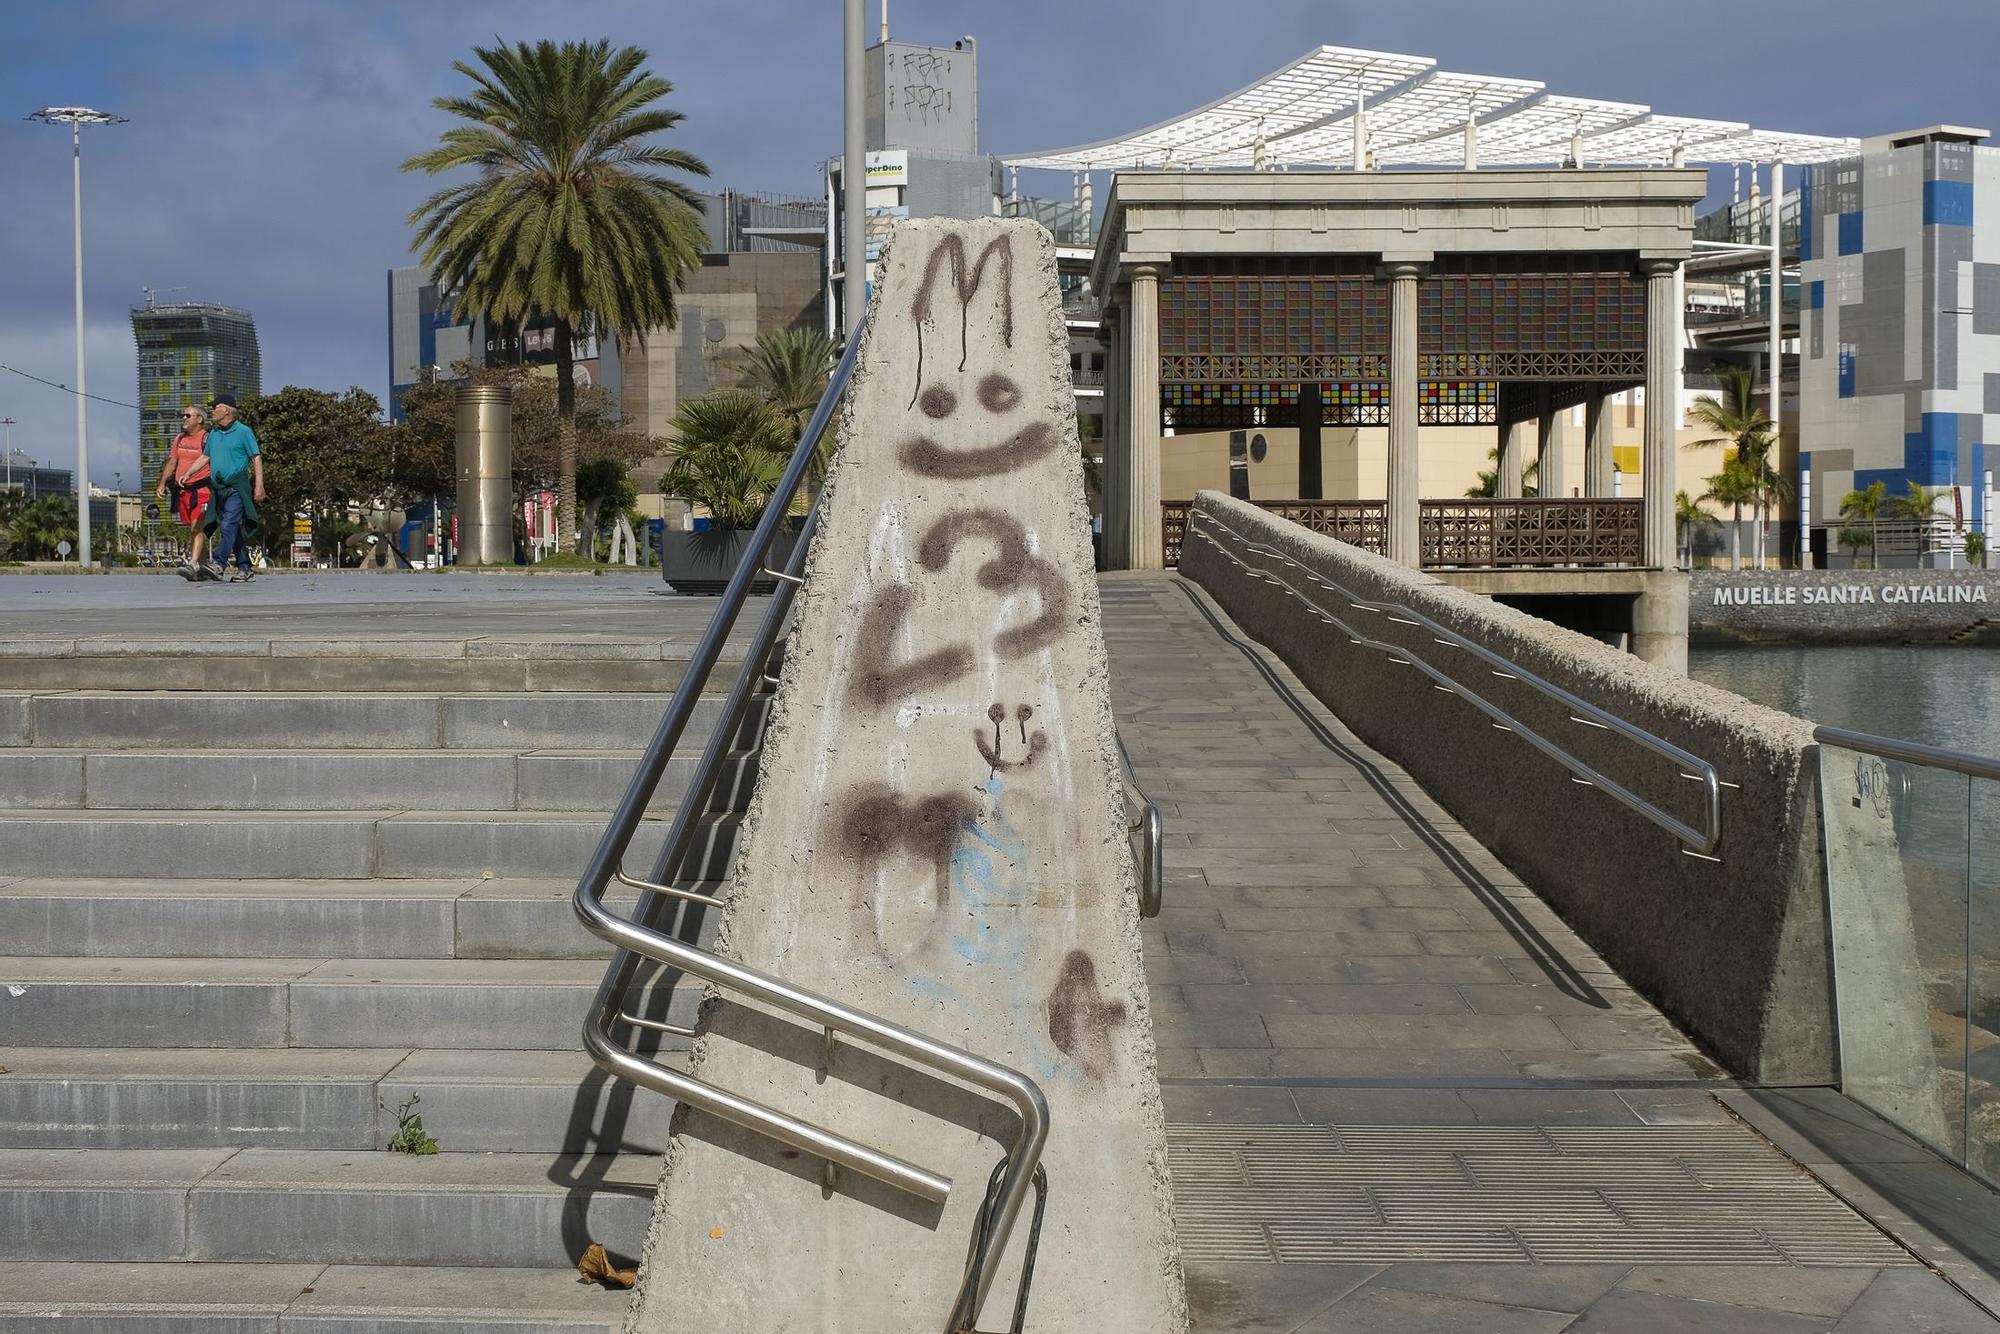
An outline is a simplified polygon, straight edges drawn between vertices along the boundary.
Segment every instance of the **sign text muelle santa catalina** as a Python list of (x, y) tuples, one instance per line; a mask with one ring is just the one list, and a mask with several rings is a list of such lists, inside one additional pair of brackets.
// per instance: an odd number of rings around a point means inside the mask
[(1987, 603), (1989, 590), (1983, 583), (1949, 584), (1865, 584), (1717, 586), (1713, 591), (1713, 606), (1777, 606), (1822, 604), (1915, 603)]

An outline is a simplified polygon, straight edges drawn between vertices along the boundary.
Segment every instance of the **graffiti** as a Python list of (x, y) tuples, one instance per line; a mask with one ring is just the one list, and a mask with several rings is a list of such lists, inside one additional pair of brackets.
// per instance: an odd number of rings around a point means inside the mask
[(913, 471), (925, 476), (948, 480), (969, 480), (1011, 472), (1052, 452), (1057, 446), (1056, 434), (1050, 423), (1038, 421), (1025, 425), (1001, 445), (976, 450), (949, 450), (928, 437), (916, 437), (899, 447), (899, 460)]
[[(996, 593), (1034, 592), (1040, 611), (1030, 620), (996, 632), (991, 650), (1002, 659), (1017, 658), (1052, 644), (1068, 624), (1070, 590), (1055, 566), (1030, 552), (1026, 527), (1004, 511), (973, 507), (948, 512), (927, 531), (918, 548), (918, 565), (932, 573), (944, 571), (960, 543), (975, 536), (990, 540), (996, 552), (974, 572), (977, 584)], [(911, 585), (897, 581), (881, 589), (866, 612), (856, 635), (856, 661), (849, 678), (849, 698), (879, 710), (923, 690), (961, 678), (975, 669), (975, 655), (971, 645), (949, 645), (912, 659), (897, 662), (894, 651), (916, 599)]]
[(952, 865), (962, 831), (977, 811), (973, 797), (957, 793), (941, 794), (910, 801), (886, 784), (869, 784), (849, 794), (843, 815), (832, 831), (835, 850), (859, 862), (864, 874), (873, 874), (884, 860), (902, 852), (925, 861), (933, 869), (936, 903), (941, 908), (948, 904)]
[(1015, 716), (1024, 753), (1020, 760), (1010, 761), (1004, 758), (1003, 726), (1007, 716), (1005, 706), (996, 702), (988, 709), (988, 717), (993, 725), (993, 737), (989, 746), (983, 731), (974, 731), (975, 743), (982, 757), (988, 763), (990, 776), (1028, 767), (1048, 747), (1047, 735), (1038, 728), (1031, 736), (1027, 730), (1027, 722), (1034, 716), (1032, 707), (1025, 704), (1018, 706)]
[(933, 304), (940, 274), (949, 264), (950, 284), (959, 301), (961, 348), (958, 370), (964, 371), (968, 352), (970, 301), (980, 288), (988, 263), (994, 262), (999, 274), (1001, 333), (1003, 345), (1013, 347), (1013, 270), (1011, 250), (1005, 235), (987, 243), (969, 269), (964, 240), (956, 234), (945, 237), (929, 256), (911, 308), (917, 322), (918, 346), (916, 381), (911, 400), (913, 405), (922, 386), (925, 351), (924, 328), (934, 321)]
[(1048, 1034), (1057, 1049), (1076, 1063), (1090, 1079), (1102, 1078), (1113, 1066), (1116, 1053), (1112, 1032), (1128, 1020), (1128, 1009), (1124, 1003), (1104, 1000), (1098, 987), (1096, 964), (1086, 952), (1074, 949), (1065, 956), (1058, 980), (1048, 997)]

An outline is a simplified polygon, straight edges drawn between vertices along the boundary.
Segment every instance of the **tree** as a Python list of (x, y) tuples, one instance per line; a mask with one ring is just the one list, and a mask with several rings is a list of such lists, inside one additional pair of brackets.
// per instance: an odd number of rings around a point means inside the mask
[(1785, 484), (1772, 467), (1770, 458), (1774, 442), (1771, 418), (1754, 404), (1756, 380), (1749, 370), (1727, 364), (1715, 367), (1722, 391), (1720, 396), (1707, 394), (1695, 397), (1688, 412), (1695, 425), (1711, 433), (1706, 437), (1689, 443), (1689, 449), (1721, 445), (1732, 451), (1757, 493), (1751, 502), (1756, 512), (1756, 562), (1761, 569), (1764, 562), (1764, 532), (1766, 508)]
[(1864, 521), (1868, 524), (1868, 543), (1871, 553), (1871, 568), (1879, 568), (1879, 520), (1886, 501), (1886, 484), (1878, 479), (1865, 488), (1849, 491), (1840, 501), (1839, 512), (1843, 518)]
[[(1496, 464), (1495, 469), (1478, 471), (1476, 484), (1465, 493), (1468, 498), (1493, 498), (1497, 497), (1498, 477), (1497, 465), (1499, 452), (1496, 448), (1487, 451), (1487, 458)], [(1534, 498), (1538, 496), (1539, 458), (1526, 464), (1522, 470), (1522, 498)]]
[(707, 508), (716, 526), (727, 530), (754, 528), (784, 472), (788, 454), (788, 425), (775, 409), (759, 397), (739, 391), (721, 391), (683, 402), (676, 414), (669, 438), (677, 454), (660, 482), (661, 491)]
[(1712, 517), (1702, 508), (1700, 500), (1690, 498), (1686, 490), (1678, 490), (1675, 497), (1675, 516), (1677, 535), (1677, 546), (1687, 553), (1684, 564), (1692, 565), (1691, 540), (1691, 531), (1694, 526), (1707, 522)]
[[(533, 491), (559, 483), (565, 452), (564, 431), (558, 386), (548, 375), (520, 374), (515, 368), (483, 373), (480, 379), (509, 379), (514, 385), (512, 420), (514, 441), (513, 472), (517, 501)], [(666, 449), (662, 442), (625, 427), (610, 394), (599, 386), (577, 389), (571, 399), (569, 454), (578, 467), (602, 460), (613, 460), (628, 466)]]
[(5, 551), (8, 558), (16, 560), (52, 560), (58, 557), (58, 544), (68, 539), (74, 545), (77, 513), (75, 498), (65, 495), (47, 495), (21, 505), (13, 510), (5, 522)]
[(482, 68), (455, 61), (453, 67), (476, 85), (470, 95), (438, 98), (434, 106), (468, 123), (444, 131), (438, 146), (403, 163), (405, 169), (434, 175), (470, 166), (477, 176), (434, 193), (410, 215), (416, 249), (461, 311), (516, 325), (532, 315), (550, 317), (554, 327), (558, 437), (559, 538), (575, 536), (578, 455), (574, 339), (608, 335), (639, 347), (649, 330), (676, 325), (677, 296), (708, 242), (696, 195), (688, 186), (656, 173), (662, 169), (706, 177), (707, 166), (690, 154), (652, 142), (684, 117), (657, 104), (674, 86), (643, 68), (648, 53), (633, 46), (613, 51), (608, 41), (558, 44), (546, 41), (474, 49)]
[(637, 489), (629, 477), (625, 462), (611, 458), (599, 458), (580, 465), (577, 479), (579, 503), (584, 512), (585, 550), (595, 558), (600, 516), (607, 512), (616, 517), (637, 503)]
[[(788, 423), (794, 446), (825, 392), (838, 356), (838, 345), (818, 328), (795, 328), (759, 334), (745, 369), (743, 387), (764, 400)], [(822, 433), (809, 466), (806, 482), (809, 497), (817, 497), (836, 452), (833, 432)]]
[(1738, 457), (1727, 457), (1722, 471), (1707, 478), (1708, 491), (1700, 498), (1729, 506), (1731, 510), (1731, 569), (1738, 572), (1742, 568), (1740, 527), (1743, 506), (1755, 504), (1761, 493), (1757, 477)]
[(1892, 517), (1910, 521), (1916, 526), (1920, 564), (1922, 557), (1928, 550), (1929, 522), (1934, 512), (1938, 492), (1930, 491), (1911, 479), (1904, 495), (1888, 498), (1881, 507)]
[(355, 386), (340, 396), (322, 390), (288, 386), (271, 395), (243, 397), (238, 413), (257, 435), (265, 463), (266, 503), (260, 507), (267, 533), (280, 535), (273, 540), (288, 541), (289, 515), (309, 508), (317, 527), (327, 516), (344, 511), (349, 504), (370, 504), (384, 497), (390, 478), (391, 431), (380, 422), (381, 404), (370, 392)]

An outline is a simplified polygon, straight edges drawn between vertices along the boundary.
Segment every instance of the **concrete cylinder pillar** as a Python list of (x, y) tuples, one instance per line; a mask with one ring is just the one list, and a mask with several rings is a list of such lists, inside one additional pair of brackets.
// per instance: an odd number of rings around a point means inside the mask
[(1584, 493), (1592, 497), (1608, 497), (1612, 495), (1614, 463), (1612, 440), (1611, 394), (1593, 393), (1585, 402), (1585, 432)]
[(1562, 498), (1567, 495), (1566, 474), (1563, 455), (1566, 444), (1566, 412), (1559, 413), (1553, 406), (1553, 386), (1543, 385), (1537, 397), (1538, 427), (1537, 461), (1538, 495), (1544, 498)]
[(1130, 319), (1130, 391), (1127, 397), (1130, 413), (1128, 465), (1129, 525), (1126, 568), (1154, 571), (1163, 568), (1160, 459), (1160, 428), (1158, 266), (1141, 264), (1132, 269)]
[(1526, 419), (1509, 422), (1503, 429), (1496, 467), (1496, 483), (1495, 494), (1497, 498), (1517, 499), (1522, 497), (1524, 456), (1531, 423)]
[(1126, 492), (1129, 411), (1125, 399), (1128, 378), (1123, 365), (1123, 345), (1121, 313), (1107, 295), (1101, 313), (1100, 338), (1105, 348), (1105, 406), (1102, 514), (1102, 543), (1105, 568), (1124, 568)]
[(458, 565), (513, 564), (511, 385), (475, 384), (458, 387), (455, 399), (457, 502), (459, 529)]
[(1651, 568), (1672, 569), (1676, 562), (1674, 483), (1682, 315), (1675, 303), (1676, 259), (1646, 259), (1641, 266), (1647, 277), (1646, 422), (1642, 461), (1643, 518), (1643, 563)]
[(1390, 408), (1387, 479), (1387, 558), (1413, 568), (1420, 566), (1419, 514), (1418, 287), (1423, 265), (1398, 261), (1387, 266), (1392, 285), (1390, 357)]

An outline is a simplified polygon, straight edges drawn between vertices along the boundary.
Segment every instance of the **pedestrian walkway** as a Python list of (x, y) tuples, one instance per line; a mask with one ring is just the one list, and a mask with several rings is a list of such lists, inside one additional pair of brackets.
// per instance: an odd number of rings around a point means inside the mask
[(1115, 709), (1141, 783), (1167, 816), (1167, 909), (1148, 929), (1147, 954), (1180, 1228), (1197, 1331), (1760, 1331), (1991, 1331), (1996, 1323), (1740, 1121), (1713, 1096), (1730, 1081), (1404, 774), (1353, 736), (1272, 656), (1253, 644), (1192, 584), (1171, 576), (1108, 575), (1102, 585)]

